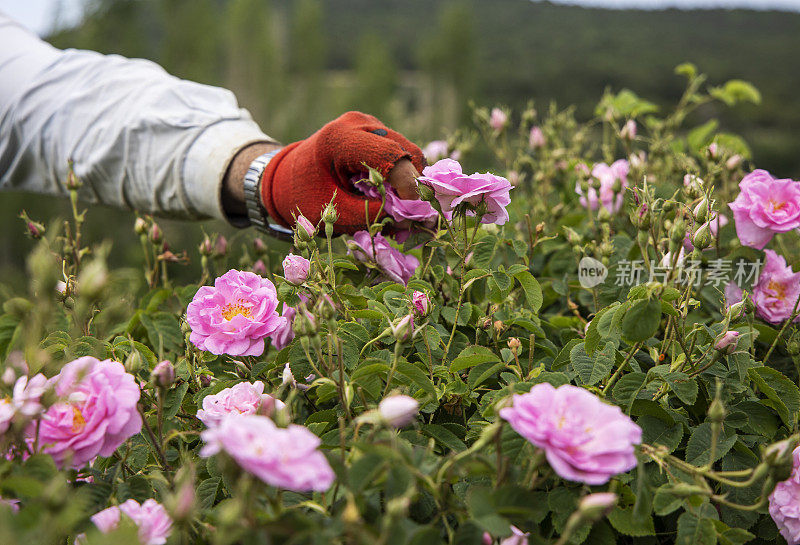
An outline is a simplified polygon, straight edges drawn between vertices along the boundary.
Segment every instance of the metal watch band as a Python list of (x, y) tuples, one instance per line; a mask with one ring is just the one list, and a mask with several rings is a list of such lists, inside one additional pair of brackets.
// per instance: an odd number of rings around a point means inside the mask
[(282, 148), (278, 148), (262, 155), (253, 160), (244, 177), (244, 198), (249, 222), (258, 229), (274, 237), (285, 240), (293, 240), (293, 230), (271, 223), (268, 215), (261, 202), (260, 189), (263, 172), (270, 161)]

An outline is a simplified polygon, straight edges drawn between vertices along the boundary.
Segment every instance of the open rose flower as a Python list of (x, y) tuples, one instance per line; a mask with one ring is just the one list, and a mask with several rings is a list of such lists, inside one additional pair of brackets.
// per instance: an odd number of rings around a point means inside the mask
[(434, 163), (440, 159), (449, 158), (456, 160), (460, 158), (461, 153), (457, 150), (450, 151), (447, 141), (443, 140), (435, 140), (430, 142), (424, 147), (422, 151), (428, 163)]
[(606, 404), (593, 394), (581, 387), (566, 385), (555, 388), (548, 383), (534, 385), (528, 394), (514, 395), (512, 406), (501, 409), (500, 416), (511, 424), (514, 430), (533, 444), (543, 450), (549, 463), (556, 473), (564, 479), (598, 485), (606, 483), (614, 476), (628, 471), (637, 465), (633, 446), (641, 442), (642, 430), (616, 406)]
[(47, 386), (53, 388), (59, 400), (45, 411), (38, 425), (31, 422), (26, 433), (32, 443), (38, 429), (38, 444), (41, 451), (52, 456), (57, 465), (62, 468), (68, 459), (72, 468), (79, 469), (99, 455), (108, 457), (128, 438), (140, 432), (143, 423), (136, 407), (140, 397), (140, 389), (133, 375), (127, 373), (121, 363), (110, 360), (100, 361), (88, 356), (72, 361), (64, 366), (59, 374), (50, 379)]
[(257, 415), (248, 415), (224, 419), (220, 425), (202, 432), (201, 437), (206, 444), (199, 454), (205, 458), (224, 451), (245, 470), (270, 485), (298, 492), (314, 491), (325, 492), (333, 482), (335, 475), (323, 453), (318, 450), (321, 441), (314, 433), (302, 426), (292, 424), (285, 428), (280, 428), (269, 418)]
[(368, 231), (360, 231), (355, 233), (349, 244), (348, 252), (361, 262), (377, 264), (386, 277), (394, 281), (405, 285), (413, 275), (419, 265), (418, 259), (411, 255), (406, 255), (396, 249), (380, 234), (371, 237)]
[(0, 436), (7, 431), (15, 414), (15, 410), (10, 400), (5, 399), (0, 399)]
[(232, 270), (215, 279), (215, 286), (201, 286), (187, 309), (187, 321), (191, 329), (190, 341), (197, 347), (217, 355), (224, 354), (239, 356), (260, 356), (264, 350), (264, 340), (285, 324), (286, 319), (277, 314), (278, 298), (273, 283), (251, 272)]
[(758, 316), (770, 323), (777, 324), (790, 318), (800, 294), (800, 272), (796, 273), (786, 263), (785, 259), (771, 250), (766, 250), (764, 267), (760, 274), (757, 282), (752, 291), (752, 299)]
[(800, 446), (792, 452), (793, 466), (790, 478), (785, 481), (778, 483), (769, 497), (769, 511), (770, 515), (788, 544), (795, 545), (800, 543)]
[(776, 233), (784, 233), (800, 227), (800, 184), (790, 179), (777, 179), (764, 170), (758, 169), (745, 176), (739, 184), (740, 193), (729, 206), (733, 212), (737, 234), (742, 244), (762, 250)]
[[(137, 528), (139, 541), (144, 545), (164, 545), (172, 530), (172, 521), (164, 507), (153, 499), (147, 499), (141, 505), (133, 499), (129, 499), (118, 506), (113, 506), (99, 512), (92, 516), (91, 520), (101, 533), (108, 533), (118, 528), (123, 514), (134, 522)], [(79, 540), (75, 543), (83, 542)]]
[[(624, 188), (628, 187), (627, 179), (630, 167), (627, 160), (619, 159), (609, 166), (605, 163), (598, 163), (593, 166), (591, 173), (593, 187), (589, 188), (585, 195), (578, 182), (574, 191), (580, 195), (579, 201), (584, 208), (596, 210), (600, 204), (611, 213), (617, 213), (621, 208), (624, 201)], [(619, 187), (615, 188), (618, 182)]]
[(466, 204), (471, 205), (466, 214), (473, 216), (476, 214), (475, 209), (479, 207), (485, 207), (485, 212), (481, 217), (481, 223), (495, 223), (501, 225), (506, 223), (509, 218), (506, 208), (510, 203), (510, 190), (514, 188), (507, 179), (487, 173), (476, 173), (469, 175), (464, 174), (459, 163), (451, 159), (443, 159), (434, 164), (423, 169), (423, 175), (417, 180), (432, 189), (435, 197), (439, 202), (443, 213), (448, 220), (452, 218), (453, 212), (459, 205)]
[[(429, 228), (433, 227), (436, 223), (438, 215), (429, 202), (417, 199), (401, 199), (394, 188), (388, 184), (384, 184), (385, 194), (384, 211), (394, 219), (398, 228), (403, 229), (413, 229), (413, 222), (419, 223)], [(356, 189), (368, 197), (377, 199), (381, 198), (379, 191), (375, 186), (369, 183), (367, 172), (353, 177), (351, 181)]]
[(268, 394), (264, 394), (264, 384), (260, 380), (253, 383), (241, 382), (229, 388), (224, 389), (218, 393), (204, 397), (202, 402), (203, 408), (197, 411), (197, 417), (208, 427), (216, 426), (224, 419), (232, 415), (237, 416), (255, 414), (270, 416), (277, 410), (283, 409), (286, 405), (281, 401), (274, 398)]

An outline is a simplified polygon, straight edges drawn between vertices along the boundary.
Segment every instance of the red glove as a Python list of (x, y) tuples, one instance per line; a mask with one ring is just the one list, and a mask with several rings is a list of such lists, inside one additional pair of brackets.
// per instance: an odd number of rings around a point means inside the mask
[(380, 207), (380, 200), (367, 198), (351, 186), (350, 179), (366, 170), (364, 163), (377, 170), (385, 179), (400, 160), (409, 159), (419, 173), (425, 167), (425, 160), (420, 148), (398, 133), (388, 128), (375, 117), (358, 112), (348, 112), (327, 124), (307, 139), (288, 145), (270, 161), (263, 175), (261, 186), (261, 200), (270, 217), (286, 227), (294, 225), (293, 214), (301, 214), (315, 224), (320, 220), (323, 209), (336, 192), (335, 202), (340, 217), (334, 228), (336, 233), (353, 233), (365, 228), (365, 202), (369, 202), (369, 219), (375, 221)]

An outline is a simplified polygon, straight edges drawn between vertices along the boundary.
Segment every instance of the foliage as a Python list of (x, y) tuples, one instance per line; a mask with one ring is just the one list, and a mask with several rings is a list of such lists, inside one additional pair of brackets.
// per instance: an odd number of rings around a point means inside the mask
[[(12, 375), (24, 359), (31, 371), (54, 375), (64, 363), (83, 355), (120, 360), (144, 385), (140, 407), (147, 425), (113, 454), (80, 471), (58, 470), (46, 454), (0, 461), (0, 496), (23, 500), (18, 514), (0, 505), (0, 542), (12, 544), (69, 542), (84, 531), (92, 543), (136, 543), (135, 532), (123, 524), (114, 534), (98, 535), (87, 517), (112, 504), (156, 497), (176, 521), (170, 543), (480, 543), (485, 531), (498, 541), (519, 527), (535, 543), (767, 543), (778, 533), (766, 510), (766, 496), (787, 474), (786, 456), (765, 446), (787, 438), (796, 444), (800, 396), (797, 384), (798, 342), (794, 325), (770, 326), (757, 319), (747, 302), (725, 308), (720, 285), (687, 283), (677, 271), (675, 256), (694, 220), (696, 204), (705, 200), (718, 212), (732, 199), (746, 163), (729, 160), (747, 151), (745, 141), (708, 124), (683, 133), (687, 113), (702, 104), (756, 100), (758, 91), (739, 81), (709, 88), (692, 67), (683, 66), (688, 86), (676, 109), (663, 111), (628, 91), (602, 96), (595, 119), (578, 123), (572, 109), (541, 114), (529, 107), (504, 128), (490, 128), (488, 109), (474, 110), (475, 127), (450, 136), (452, 146), (467, 155), (478, 138), (492, 150), (494, 166), (515, 183), (508, 225), (484, 225), (463, 214), (405, 242), (403, 249), (421, 262), (408, 285), (380, 280), (380, 266), (366, 265), (347, 253), (346, 241), (324, 237), (296, 241), (294, 251), (310, 259), (313, 270), (301, 288), (284, 281), (277, 266), (284, 254), (263, 244), (247, 245), (237, 259), (217, 240), (202, 244), (203, 285), (227, 270), (265, 267), (284, 305), (298, 305), (300, 292), (310, 295), (313, 318), (287, 347), (237, 359), (199, 351), (190, 341), (184, 312), (199, 286), (171, 280), (182, 257), (166, 250), (154, 220), (143, 217), (135, 227), (146, 261), (145, 272), (107, 267), (104, 247), (85, 246), (79, 235), (83, 216), (77, 207), (67, 230), (50, 223), (28, 259), (29, 291), (5, 299), (0, 317), (0, 356)], [(538, 448), (524, 440), (497, 416), (513, 395), (543, 383), (580, 385), (629, 415), (644, 431), (636, 468), (599, 487), (560, 479)], [(202, 423), (195, 416), (205, 397), (240, 382), (259, 380), (289, 407), (280, 424), (301, 423), (318, 436), (337, 479), (326, 493), (298, 493), (267, 487), (223, 455), (200, 459)], [(618, 214), (580, 207), (575, 187), (589, 188), (588, 165), (621, 157), (630, 158), (630, 187), (625, 192), (626, 208)], [(378, 403), (391, 392), (403, 392), (419, 401), (420, 415), (412, 425), (396, 431), (374, 416)], [(730, 225), (720, 230), (708, 251), (694, 250), (707, 278), (711, 260), (739, 256), (752, 259), (760, 254), (737, 244)], [(624, 261), (639, 259), (653, 267), (671, 250), (664, 276), (629, 286), (614, 281)], [(391, 331), (412, 310), (413, 291), (425, 292), (433, 302), (429, 314), (415, 316), (413, 339)], [(578, 282), (578, 262), (588, 256), (609, 267), (607, 281), (590, 288)], [(578, 505), (586, 494), (607, 491), (617, 493), (618, 503), (603, 517)], [(165, 358), (174, 363), (176, 380), (164, 383), (149, 374)], [(15, 422), (1, 440), (20, 449), (24, 422)], [(728, 329), (740, 332), (734, 351), (714, 348)], [(620, 130), (630, 118), (639, 122), (639, 136), (620, 138)], [(534, 124), (543, 130), (544, 145), (530, 148), (528, 133)], [(706, 180), (701, 189), (681, 184), (687, 172)], [(797, 247), (796, 234), (778, 235), (781, 244)], [(597, 129), (603, 137), (597, 144), (586, 135)]]

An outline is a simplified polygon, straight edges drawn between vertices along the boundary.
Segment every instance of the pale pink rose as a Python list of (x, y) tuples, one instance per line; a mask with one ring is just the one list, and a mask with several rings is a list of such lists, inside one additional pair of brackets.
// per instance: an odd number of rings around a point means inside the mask
[[(252, 272), (260, 276), (266, 276), (268, 272), (265, 264), (262, 259), (258, 259), (253, 265), (251, 269)], [(255, 240), (260, 240), (259, 238)]]
[(491, 111), (489, 123), (492, 129), (499, 132), (507, 125), (508, 121), (508, 116), (506, 112), (499, 108), (495, 107)]
[(71, 468), (79, 469), (98, 456), (108, 457), (130, 437), (140, 432), (143, 423), (136, 407), (140, 397), (140, 388), (132, 374), (127, 373), (121, 363), (110, 360), (100, 361), (87, 355), (65, 365), (59, 374), (49, 380), (47, 387), (53, 389), (59, 400), (45, 411), (38, 424), (31, 423), (26, 431), (30, 443), (34, 442), (37, 429), (39, 450), (52, 456), (56, 464), (61, 468), (69, 459)]
[(512, 535), (508, 537), (501, 540), (499, 545), (528, 545), (530, 533), (524, 532), (515, 526), (511, 526)]
[(635, 121), (631, 119), (629, 119), (622, 128), (620, 132), (620, 137), (624, 140), (632, 140), (636, 137), (637, 133), (637, 125)]
[(790, 478), (785, 481), (778, 483), (769, 497), (769, 513), (782, 535), (789, 545), (795, 545), (800, 544), (800, 446), (792, 452), (793, 468)]
[(172, 530), (172, 521), (164, 507), (153, 499), (147, 499), (141, 505), (132, 498), (117, 506), (113, 506), (97, 513), (90, 518), (101, 533), (108, 533), (118, 528), (122, 514), (131, 519), (138, 529), (138, 537), (142, 545), (164, 545)]
[(10, 426), (12, 420), (16, 413), (13, 404), (8, 400), (0, 397), (0, 436), (6, 432)]
[(535, 126), (531, 128), (529, 136), (529, 147), (532, 149), (536, 149), (544, 147), (545, 143), (546, 143), (544, 134), (542, 130), (539, 126)]
[(268, 394), (264, 394), (264, 384), (260, 380), (253, 383), (241, 382), (229, 388), (224, 389), (218, 393), (204, 397), (202, 402), (203, 408), (197, 411), (197, 418), (203, 422), (207, 427), (212, 427), (217, 425), (224, 419), (230, 416), (237, 416), (255, 414), (270, 416), (277, 410), (281, 410), (286, 407), (284, 403)]
[(790, 179), (776, 179), (765, 170), (757, 169), (743, 178), (739, 185), (740, 193), (729, 206), (733, 212), (738, 237), (743, 245), (763, 249), (775, 234), (791, 231), (800, 227), (800, 184)]
[(299, 285), (307, 280), (311, 264), (309, 260), (301, 256), (289, 253), (283, 261), (284, 278), (293, 285)]
[(420, 316), (425, 316), (429, 313), (431, 304), (429, 296), (425, 293), (421, 291), (415, 290), (412, 294), (412, 304), (415, 312)]
[(413, 256), (404, 254), (390, 245), (387, 239), (378, 233), (372, 238), (368, 231), (360, 231), (354, 234), (349, 244), (348, 252), (361, 262), (372, 264), (377, 264), (385, 276), (391, 280), (405, 285), (413, 275), (419, 265), (419, 260)]
[(419, 412), (419, 402), (410, 396), (404, 395), (393, 395), (383, 399), (379, 404), (378, 410), (382, 418), (391, 426), (397, 428), (401, 428), (409, 424), (414, 421)]
[(227, 418), (217, 426), (203, 431), (201, 437), (205, 443), (200, 453), (201, 457), (208, 457), (225, 451), (243, 469), (270, 485), (299, 492), (314, 491), (325, 492), (334, 481), (335, 475), (323, 453), (318, 448), (321, 443), (320, 439), (305, 427), (291, 424), (286, 428), (280, 428), (269, 418), (258, 415), (246, 415), (236, 418)]
[(190, 341), (198, 348), (218, 355), (223, 354), (238, 356), (260, 356), (264, 350), (264, 340), (285, 324), (285, 319), (277, 314), (278, 301), (275, 286), (268, 280), (248, 271), (238, 271), (233, 269), (216, 279), (214, 287), (208, 286), (200, 287), (187, 309), (187, 322), (191, 329)]
[[(624, 200), (624, 189), (628, 187), (627, 177), (629, 172), (629, 164), (627, 160), (619, 159), (610, 166), (605, 163), (598, 163), (593, 166), (591, 173), (594, 187), (590, 187), (585, 196), (579, 182), (576, 182), (575, 192), (580, 195), (579, 202), (584, 208), (595, 210), (601, 205), (612, 213), (618, 212), (622, 207)], [(619, 181), (619, 190), (615, 191), (615, 183)]]
[(567, 480), (583, 482), (592, 485), (604, 484), (614, 476), (628, 471), (636, 466), (635, 445), (641, 443), (642, 431), (619, 407), (607, 404), (584, 388), (565, 384), (556, 389), (548, 383), (534, 385), (529, 394), (513, 395), (513, 405), (500, 410), (500, 416), (509, 422), (513, 429), (533, 444), (543, 450), (550, 465), (558, 475)]
[(429, 143), (422, 150), (423, 154), (428, 162), (431, 163), (435, 162), (441, 159), (450, 157), (448, 143), (444, 140), (434, 140)]
[[(752, 291), (752, 299), (755, 306), (756, 315), (768, 322), (778, 324), (790, 318), (800, 294), (800, 272), (796, 273), (786, 263), (785, 259), (771, 250), (766, 250), (764, 266)], [(798, 321), (800, 317), (794, 319)]]
[(725, 304), (726, 308), (730, 308), (733, 305), (742, 301), (743, 296), (743, 292), (741, 288), (734, 282), (729, 282), (726, 286), (724, 291), (725, 299)]
[(432, 189), (446, 219), (451, 220), (454, 210), (463, 204), (467, 206), (467, 215), (474, 216), (476, 208), (481, 207), (486, 209), (481, 218), (481, 223), (495, 223), (499, 225), (505, 224), (509, 218), (506, 208), (511, 202), (509, 191), (514, 188), (507, 179), (487, 173), (476, 173), (469, 175), (464, 174), (460, 164), (456, 161), (449, 159), (443, 159), (434, 164), (423, 169), (423, 175), (417, 180)]

